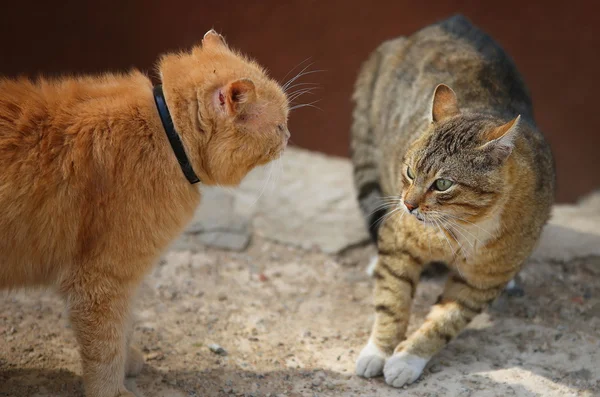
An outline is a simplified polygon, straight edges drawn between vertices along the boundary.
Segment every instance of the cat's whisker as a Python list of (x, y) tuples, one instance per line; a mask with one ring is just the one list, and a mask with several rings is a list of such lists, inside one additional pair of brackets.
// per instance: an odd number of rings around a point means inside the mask
[(272, 174), (273, 168), (273, 162), (272, 162), (270, 163), (269, 164), (269, 172), (268, 172), (266, 181), (264, 182), (260, 192), (258, 196), (249, 206), (249, 208), (251, 208), (255, 206), (258, 202), (264, 193), (267, 186), (270, 180)]
[[(401, 222), (406, 213), (406, 211), (402, 210), (402, 212), (399, 218), (396, 222), (396, 229), (400, 226), (400, 222)], [(397, 207), (400, 209), (401, 209), (401, 207)]]
[(370, 216), (374, 214), (380, 210), (386, 210), (386, 211), (393, 207), (391, 206), (393, 205), (387, 205), (385, 206), (381, 206), (376, 208), (366, 215), (369, 216)]
[[(460, 241), (458, 240), (454, 234), (454, 231), (458, 231), (466, 240), (473, 248), (473, 244), (461, 233), (457, 230), (449, 230), (449, 231), (453, 236), (455, 241), (458, 245), (458, 249), (459, 249), (465, 259), (467, 256), (467, 252), (465, 251), (464, 244)], [(458, 264), (456, 264), (457, 268), (458, 270)], [(459, 272), (460, 274), (460, 269)]]
[(289, 102), (291, 102), (298, 98), (298, 97), (307, 93), (310, 93), (315, 89), (311, 87), (312, 88), (300, 88), (289, 94), (288, 97)]
[(484, 228), (474, 223), (457, 216), (450, 214), (444, 214), (440, 213), (440, 215), (455, 219), (456, 220), (460, 222), (464, 222), (474, 226), (486, 233), (491, 237), (495, 237), (493, 234)]
[(274, 188), (276, 188), (278, 184), (281, 180), (283, 176), (283, 164), (282, 157), (279, 157), (276, 161), (275, 167), (277, 171), (276, 173), (276, 177), (274, 178), (273, 187)]
[[(305, 82), (301, 82), (303, 83), (298, 83), (294, 84), (287, 88), (290, 90), (293, 88), (305, 86), (311, 86), (311, 88), (320, 88), (320, 85), (317, 83)], [(286, 92), (285, 90), (286, 96), (292, 95), (292, 93), (288, 93), (287, 89)]]
[(383, 203), (379, 205), (368, 214), (369, 216), (381, 209), (383, 209), (387, 207), (391, 207), (395, 205), (397, 205), (397, 203), (393, 202), (386, 202), (388, 203)]
[(433, 256), (431, 245), (431, 234), (428, 230), (427, 237), (428, 235), (428, 243), (430, 255), (430, 257), (434, 257)]
[[(480, 245), (484, 245), (482, 241), (474, 234), (466, 228), (462, 226), (455, 222), (453, 222), (449, 219), (445, 219), (444, 222), (448, 223), (451, 227), (456, 228), (455, 230), (457, 231), (461, 230), (465, 233), (466, 233), (471, 237), (477, 241)], [(467, 237), (462, 232), (461, 234), (462, 236), (469, 241)]]
[(375, 221), (370, 225), (371, 227), (377, 224), (383, 224), (388, 219), (395, 213), (399, 210), (401, 209), (399, 208), (397, 208), (390, 212), (383, 215)]
[(440, 228), (439, 225), (435, 219), (432, 219), (432, 221), (437, 230), (436, 237), (437, 237), (439, 242), (441, 243), (442, 241), (440, 235), (441, 234), (443, 233)]
[(288, 98), (294, 95), (294, 94), (304, 90), (309, 90), (307, 91), (314, 90), (322, 88), (315, 83), (299, 83), (295, 85), (294, 86), (309, 85), (311, 86), (309, 86), (299, 87), (293, 91), (285, 93)]
[(313, 65), (311, 63), (293, 78), (288, 81), (283, 87), (284, 92), (289, 86), (290, 85), (298, 79), (304, 76), (311, 74), (322, 72), (324, 72), (324, 70), (316, 70), (304, 71), (309, 67)]
[[(301, 76), (303, 72), (304, 72), (314, 64), (314, 62), (311, 62), (299, 71), (294, 77), (290, 78), (287, 82), (282, 85), (282, 89), (285, 91), (295, 80)], [(297, 67), (306, 61), (304, 61), (299, 65), (294, 67), (288, 74)], [(287, 73), (286, 76), (287, 78)]]
[[(281, 80), (281, 81), (285, 81), (285, 80), (295, 69), (299, 67), (306, 62), (307, 62), (313, 57), (308, 57), (290, 69), (284, 76)], [(285, 84), (281, 84), (282, 86)], [(285, 90), (284, 91), (285, 93)]]
[[(455, 239), (455, 240), (458, 245), (458, 249), (455, 251), (453, 250), (445, 233), (444, 234), (444, 230), (448, 230), (442, 226), (444, 225), (440, 225), (441, 229), (442, 229), (442, 233), (452, 252), (453, 257), (457, 254), (459, 249), (464, 257), (466, 257), (466, 254), (464, 250), (463, 246), (459, 241)], [(458, 272), (460, 276), (464, 278), (464, 277), (460, 268), (459, 264), (455, 262), (455, 265)]]
[(456, 253), (452, 247), (448, 238), (445, 233), (447, 230), (442, 226), (444, 225), (439, 224), (440, 230), (449, 247), (453, 257)]
[(298, 105), (292, 106), (290, 109), (290, 111), (298, 109), (304, 107), (312, 107), (314, 108), (322, 111), (322, 109), (316, 106), (314, 106), (314, 103), (316, 103), (320, 101), (321, 100), (317, 100), (315, 101), (310, 103)]
[(288, 99), (290, 103), (302, 96), (307, 94), (311, 95), (315, 93), (311, 92), (316, 88), (304, 88), (306, 89), (301, 89), (291, 94), (290, 95)]
[[(449, 224), (451, 229), (456, 232), (462, 236), (469, 245), (474, 249), (475, 247), (475, 243), (473, 243), (458, 227), (457, 229), (457, 225), (453, 224), (450, 222), (447, 223)], [(461, 243), (457, 241), (459, 244)]]

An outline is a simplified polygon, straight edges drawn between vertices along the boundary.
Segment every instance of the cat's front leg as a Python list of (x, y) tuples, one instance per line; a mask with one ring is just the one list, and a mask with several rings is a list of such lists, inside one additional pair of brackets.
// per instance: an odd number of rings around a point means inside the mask
[(418, 379), (428, 361), (465, 328), (472, 319), (483, 311), (502, 291), (510, 277), (503, 281), (494, 280), (477, 287), (457, 275), (452, 275), (447, 282), (444, 292), (432, 308), (425, 321), (415, 332), (397, 346), (393, 355), (387, 361), (384, 368), (385, 379), (388, 384), (395, 387), (401, 387)]
[(103, 274), (93, 274), (89, 272), (83, 277), (71, 282), (65, 291), (70, 311), (70, 317), (72, 325), (79, 343), (83, 369), (83, 378), (86, 397), (135, 397), (124, 387), (127, 353), (127, 328), (129, 320), (130, 302), (133, 286), (120, 280), (112, 279)]
[(410, 315), (411, 305), (421, 268), (420, 262), (417, 258), (405, 251), (401, 250), (388, 251), (380, 249), (379, 258), (373, 273), (375, 280), (374, 300), (376, 315), (375, 322), (368, 342), (359, 355), (356, 365), (356, 374), (367, 378), (381, 375), (387, 358), (398, 344), (404, 338)]

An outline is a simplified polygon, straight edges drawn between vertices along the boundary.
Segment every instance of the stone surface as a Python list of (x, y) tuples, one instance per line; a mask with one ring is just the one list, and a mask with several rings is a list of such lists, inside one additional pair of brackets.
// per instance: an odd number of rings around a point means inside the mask
[(201, 244), (234, 250), (243, 250), (250, 241), (252, 232), (271, 240), (307, 249), (315, 248), (327, 253), (337, 253), (348, 247), (368, 240), (368, 235), (356, 201), (351, 172), (352, 168), (348, 160), (324, 155), (290, 147), (281, 159), (251, 172), (238, 188), (227, 190), (223, 188), (202, 187), (203, 196), (201, 205), (186, 233), (171, 248), (177, 250), (194, 250)]
[(568, 261), (578, 258), (583, 258), (593, 256), (600, 256), (600, 191), (583, 198), (577, 205), (556, 205), (553, 210), (552, 217), (544, 230), (539, 245), (531, 257), (540, 260), (551, 260)]
[[(337, 253), (348, 247), (368, 240), (368, 235), (357, 203), (352, 178), (352, 165), (347, 159), (332, 157), (291, 147), (281, 159), (281, 164), (275, 163), (252, 173), (242, 184), (239, 190), (237, 208), (240, 213), (250, 211), (253, 217), (253, 226), (257, 233), (271, 240), (308, 249), (316, 248), (327, 253)], [(253, 206), (252, 203), (263, 188), (270, 172), (269, 167), (273, 168), (270, 184)]]
[(173, 245), (170, 249), (196, 251), (199, 245), (204, 245), (238, 251), (245, 249), (250, 241), (251, 234), (250, 219), (243, 214), (235, 212), (235, 193), (224, 189), (203, 186), (202, 191), (202, 201), (192, 221), (184, 233)]

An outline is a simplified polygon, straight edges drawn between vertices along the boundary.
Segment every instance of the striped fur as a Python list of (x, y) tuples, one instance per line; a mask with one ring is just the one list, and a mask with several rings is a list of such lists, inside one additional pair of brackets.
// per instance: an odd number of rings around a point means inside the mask
[[(364, 64), (355, 86), (351, 149), (358, 199), (373, 238), (378, 244), (379, 258), (374, 268), (376, 320), (368, 343), (357, 361), (357, 374), (368, 377), (383, 374), (389, 384), (399, 387), (418, 378), (426, 362), (492, 302), (519, 270), (533, 249), (548, 218), (554, 195), (554, 165), (549, 147), (535, 124), (530, 97), (516, 67), (498, 44), (462, 16), (456, 16), (424, 29), (407, 38), (399, 38), (383, 43)], [(451, 271), (444, 291), (421, 327), (411, 335), (405, 336), (412, 301), (423, 267), (432, 262), (445, 263)], [(452, 186), (443, 192), (436, 188), (437, 179), (453, 181)]]

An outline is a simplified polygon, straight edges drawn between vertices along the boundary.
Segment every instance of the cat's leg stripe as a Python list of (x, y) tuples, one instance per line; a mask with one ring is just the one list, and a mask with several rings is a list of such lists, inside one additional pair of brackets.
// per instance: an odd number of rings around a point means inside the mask
[(373, 277), (377, 280), (382, 280), (384, 277), (376, 268), (373, 273)]
[(444, 340), (447, 345), (453, 338), (453, 337), (451, 334), (443, 332), (439, 330), (437, 330), (435, 331), (440, 338), (440, 339)]
[(463, 300), (458, 300), (458, 298), (455, 302), (462, 307), (474, 313), (479, 314), (483, 311), (484, 308), (483, 307), (477, 308), (467, 303)]
[(458, 275), (454, 274), (453, 276), (452, 274), (451, 280), (456, 283), (462, 284), (472, 289), (483, 292), (492, 290), (497, 289), (504, 288), (506, 282), (499, 283), (499, 284), (481, 288), (473, 285)]
[(384, 261), (380, 261), (380, 266), (386, 270), (389, 274), (395, 278), (404, 282), (410, 285), (411, 289), (411, 297), (414, 297), (415, 285), (414, 281), (408, 276), (401, 274), (396, 273), (396, 272), (387, 265)]
[(483, 310), (485, 306), (477, 308), (469, 303), (468, 303), (461, 299), (455, 298), (456, 299), (446, 298), (439, 299), (442, 297), (440, 297), (436, 303), (436, 305), (443, 306), (448, 304), (455, 303), (462, 307), (463, 308), (476, 314), (480, 314)]
[(375, 311), (379, 313), (383, 313), (393, 318), (394, 318), (398, 315), (388, 306), (383, 304), (379, 304), (375, 306)]
[(420, 265), (424, 262), (418, 257), (408, 250), (403, 248), (402, 248), (395, 250), (387, 250), (383, 248), (382, 247), (379, 251), (379, 255), (382, 256), (407, 256), (414, 262)]

